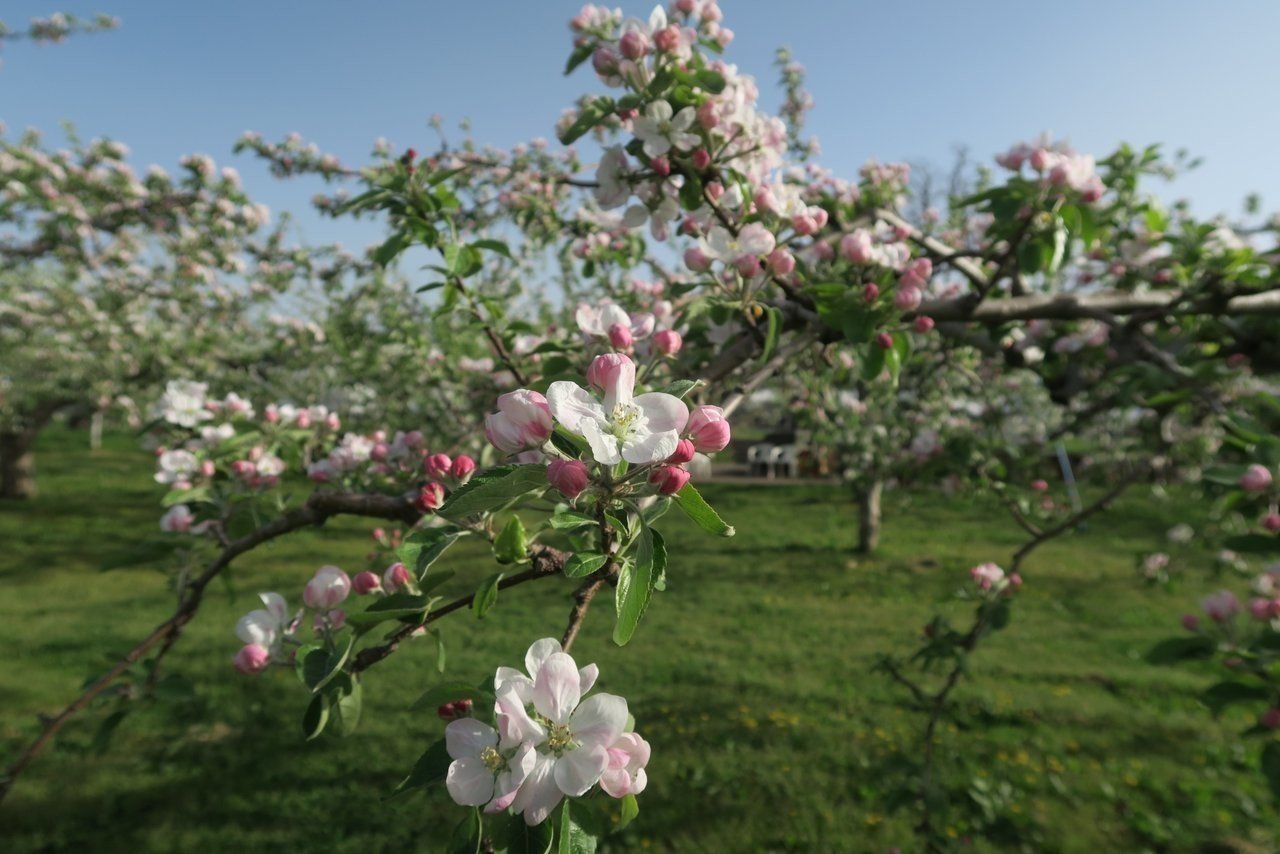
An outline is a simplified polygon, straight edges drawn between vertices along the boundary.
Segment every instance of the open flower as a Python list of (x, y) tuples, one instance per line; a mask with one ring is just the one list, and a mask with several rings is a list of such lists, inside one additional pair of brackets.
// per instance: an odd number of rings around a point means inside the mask
[(511, 692), (499, 697), (497, 704), (499, 725), (498, 730), (467, 716), (451, 722), (445, 730), (446, 747), (452, 759), (446, 777), (446, 787), (456, 803), (466, 806), (486, 806), (486, 812), (498, 812), (509, 807), (536, 764), (536, 744), (546, 739), (545, 731), (528, 717), (520, 700)]
[(648, 783), (645, 769), (650, 757), (650, 746), (647, 741), (634, 732), (628, 732), (622, 734), (608, 750), (609, 764), (600, 779), (600, 787), (612, 797), (621, 798), (629, 794), (641, 794)]
[(697, 119), (694, 107), (686, 107), (674, 115), (671, 105), (667, 101), (659, 100), (651, 103), (645, 109), (644, 115), (633, 120), (633, 131), (636, 137), (642, 141), (644, 153), (651, 158), (665, 155), (674, 147), (679, 150), (686, 151), (693, 149), (700, 143), (699, 135), (687, 132)]
[[(535, 680), (542, 664), (553, 654), (562, 652), (561, 643), (553, 638), (544, 638), (533, 643), (526, 652), (525, 663), (528, 675), (513, 668), (500, 666), (495, 675), (494, 684), (495, 692), (499, 695), (511, 690), (524, 703), (532, 702)], [(585, 694), (592, 688), (598, 676), (598, 667), (593, 663), (579, 668), (580, 691)]]
[(236, 627), (236, 634), (246, 645), (255, 644), (269, 650), (274, 658), (279, 652), (281, 644), (288, 629), (289, 618), (287, 602), (279, 593), (269, 592), (259, 594), (265, 608), (252, 611), (239, 620)]
[(552, 430), (551, 414), (545, 397), (539, 393), (525, 389), (520, 389), (500, 396), (497, 401), (498, 412), (487, 414), (485, 421), (485, 435), (493, 445), (505, 453), (512, 454), (540, 445), (548, 439)]
[(614, 302), (606, 300), (595, 305), (580, 303), (575, 312), (575, 319), (581, 331), (588, 335), (601, 338), (610, 338), (610, 331), (617, 326), (624, 327), (633, 339), (644, 339), (653, 333), (656, 323), (654, 315), (646, 313), (631, 314)]
[(584, 389), (570, 381), (553, 382), (548, 390), (547, 399), (552, 415), (570, 431), (586, 439), (597, 462), (613, 466), (623, 460), (635, 464), (650, 464), (666, 459), (676, 450), (679, 437), (689, 418), (688, 408), (680, 399), (666, 393), (650, 393), (633, 396), (635, 381), (635, 364), (628, 358), (612, 353), (612, 368), (603, 373), (604, 405)]
[(617, 742), (627, 724), (628, 710), (625, 699), (612, 694), (598, 694), (582, 701), (581, 675), (572, 657), (562, 652), (554, 652), (543, 661), (534, 679), (532, 702), (538, 716), (544, 721), (545, 740), (538, 744), (535, 765), (514, 799), (512, 807), (523, 814), (527, 825), (536, 825), (545, 820), (565, 796), (579, 797), (597, 783), (610, 764), (609, 748)]

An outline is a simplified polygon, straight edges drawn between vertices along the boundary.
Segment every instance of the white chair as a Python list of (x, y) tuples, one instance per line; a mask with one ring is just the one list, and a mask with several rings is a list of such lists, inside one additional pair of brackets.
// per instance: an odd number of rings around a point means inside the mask
[(778, 446), (772, 449), (770, 456), (770, 467), (775, 472), (785, 471), (785, 476), (792, 478), (796, 477), (798, 465), (798, 450), (795, 444)]
[(747, 453), (748, 473), (752, 476), (763, 474), (767, 476), (771, 475), (770, 462), (770, 456), (773, 449), (773, 445), (763, 444), (756, 444), (748, 447)]

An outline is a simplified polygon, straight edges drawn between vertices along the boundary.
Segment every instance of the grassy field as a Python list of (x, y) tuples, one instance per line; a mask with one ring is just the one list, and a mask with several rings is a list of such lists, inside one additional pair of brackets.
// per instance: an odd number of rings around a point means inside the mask
[[(901, 692), (871, 670), (877, 653), (908, 649), (924, 623), (939, 610), (963, 622), (970, 607), (953, 599), (970, 564), (1006, 560), (1021, 537), (1000, 511), (981, 500), (918, 495), (888, 498), (883, 551), (870, 561), (850, 558), (857, 527), (851, 503), (834, 487), (711, 487), (705, 491), (740, 534), (731, 542), (707, 539), (674, 513), (661, 522), (671, 550), (670, 592), (656, 599), (629, 648), (610, 644), (611, 608), (606, 598), (590, 615), (575, 653), (601, 665), (601, 688), (623, 694), (654, 751), (639, 820), (610, 843), (614, 850), (738, 851), (914, 851), (910, 813), (890, 809), (900, 757), (917, 755), (921, 720)], [(1187, 578), (1175, 595), (1141, 586), (1131, 565), (1134, 551), (1157, 548), (1170, 524), (1198, 518), (1197, 508), (1136, 493), (1085, 532), (1048, 545), (1029, 560), (1012, 624), (981, 649), (943, 729), (939, 756), (957, 805), (947, 833), (981, 851), (1273, 850), (1280, 817), (1256, 770), (1257, 746), (1235, 736), (1248, 723), (1242, 710), (1215, 722), (1194, 698), (1215, 679), (1210, 667), (1155, 668), (1140, 659), (1150, 644), (1177, 631), (1177, 616), (1215, 583), (1210, 577)], [(294, 599), (311, 570), (324, 562), (362, 570), (369, 523), (342, 521), (249, 554), (236, 567), (233, 598), (216, 589), (167, 664), (195, 689), (127, 716), (105, 752), (93, 740), (106, 709), (89, 713), (28, 770), (0, 811), (0, 851), (437, 851), (461, 815), (441, 790), (382, 800), (443, 727), (432, 713), (410, 713), (407, 707), (438, 676), (431, 641), (413, 643), (367, 675), (362, 726), (351, 738), (303, 742), (298, 723), (307, 699), (292, 675), (241, 678), (230, 669), (234, 622), (260, 590), (280, 590)], [(156, 532), (158, 491), (149, 481), (148, 459), (123, 436), (91, 455), (77, 433), (50, 434), (40, 456), (43, 497), (26, 505), (0, 505), (0, 752), (5, 760), (35, 732), (35, 714), (61, 707), (86, 678), (160, 621), (172, 603), (165, 576), (151, 568), (99, 572), (102, 558)], [(500, 663), (517, 665), (531, 639), (562, 632), (571, 582), (546, 582), (507, 593), (484, 623), (464, 613), (445, 621), (450, 677), (477, 681)], [(458, 593), (474, 587), (492, 567), (465, 549), (449, 559)]]

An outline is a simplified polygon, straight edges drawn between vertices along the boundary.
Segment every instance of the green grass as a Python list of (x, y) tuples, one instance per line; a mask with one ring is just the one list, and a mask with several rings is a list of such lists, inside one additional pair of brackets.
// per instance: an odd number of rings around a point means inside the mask
[[(670, 590), (653, 603), (633, 642), (621, 651), (609, 642), (612, 614), (607, 595), (592, 610), (575, 653), (601, 665), (601, 689), (623, 694), (654, 751), (639, 820), (611, 843), (622, 850), (730, 851), (913, 851), (912, 813), (890, 808), (900, 760), (917, 756), (921, 717), (872, 665), (879, 652), (906, 650), (936, 611), (964, 622), (971, 607), (954, 599), (970, 564), (1006, 560), (1021, 537), (1001, 511), (980, 499), (921, 495), (889, 497), (882, 553), (854, 562), (855, 513), (844, 492), (831, 487), (714, 487), (705, 491), (739, 533), (733, 541), (707, 539), (673, 512), (661, 522), (671, 551)], [(1141, 587), (1131, 566), (1134, 552), (1157, 548), (1170, 524), (1198, 518), (1195, 506), (1136, 493), (1081, 534), (1053, 542), (1030, 558), (1012, 624), (982, 647), (942, 729), (939, 758), (955, 804), (948, 827), (958, 840), (973, 834), (976, 850), (1090, 851), (1195, 850), (1215, 843), (1269, 849), (1280, 820), (1256, 770), (1257, 746), (1235, 736), (1249, 723), (1243, 709), (1214, 722), (1194, 697), (1215, 680), (1211, 667), (1154, 668), (1140, 659), (1151, 643), (1177, 632), (1177, 616), (1218, 581), (1191, 576), (1174, 595)], [(216, 588), (166, 665), (194, 685), (194, 696), (151, 704), (126, 718), (104, 753), (92, 745), (105, 708), (84, 715), (28, 770), (0, 811), (0, 849), (7, 851), (381, 851), (438, 850), (461, 814), (441, 789), (382, 801), (443, 726), (432, 713), (411, 713), (407, 707), (438, 676), (431, 641), (416, 641), (367, 675), (363, 722), (354, 737), (303, 742), (298, 724), (307, 699), (291, 675), (240, 678), (228, 665), (237, 645), (231, 627), (259, 590), (280, 590), (296, 601), (308, 574), (323, 562), (361, 570), (370, 523), (342, 520), (251, 553), (235, 565), (235, 599)], [(99, 572), (102, 557), (153, 535), (159, 515), (147, 457), (121, 436), (89, 455), (79, 434), (55, 432), (45, 439), (40, 458), (43, 497), (24, 505), (0, 505), (0, 645), (0, 749), (6, 759), (36, 732), (35, 715), (62, 707), (85, 679), (163, 619), (172, 601), (165, 574), (147, 568)], [(445, 621), (450, 677), (477, 681), (499, 664), (518, 664), (529, 641), (562, 632), (572, 583), (550, 580), (505, 593), (487, 621), (462, 613)], [(462, 550), (445, 563), (460, 573), (448, 592), (466, 592), (493, 570), (477, 552)], [(965, 793), (992, 792), (994, 826)]]

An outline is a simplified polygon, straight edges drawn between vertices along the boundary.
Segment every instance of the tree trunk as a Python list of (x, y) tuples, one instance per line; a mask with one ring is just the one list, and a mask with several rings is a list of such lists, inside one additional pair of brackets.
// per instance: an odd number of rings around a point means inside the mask
[(33, 499), (37, 493), (34, 448), (35, 431), (2, 431), (0, 435), (0, 499)]
[(104, 425), (104, 414), (100, 409), (91, 416), (89, 435), (89, 442), (90, 450), (95, 451), (101, 450)]
[(861, 554), (870, 554), (878, 547), (881, 522), (881, 497), (883, 482), (877, 479), (858, 492), (857, 498), (859, 509), (859, 537), (857, 551)]

